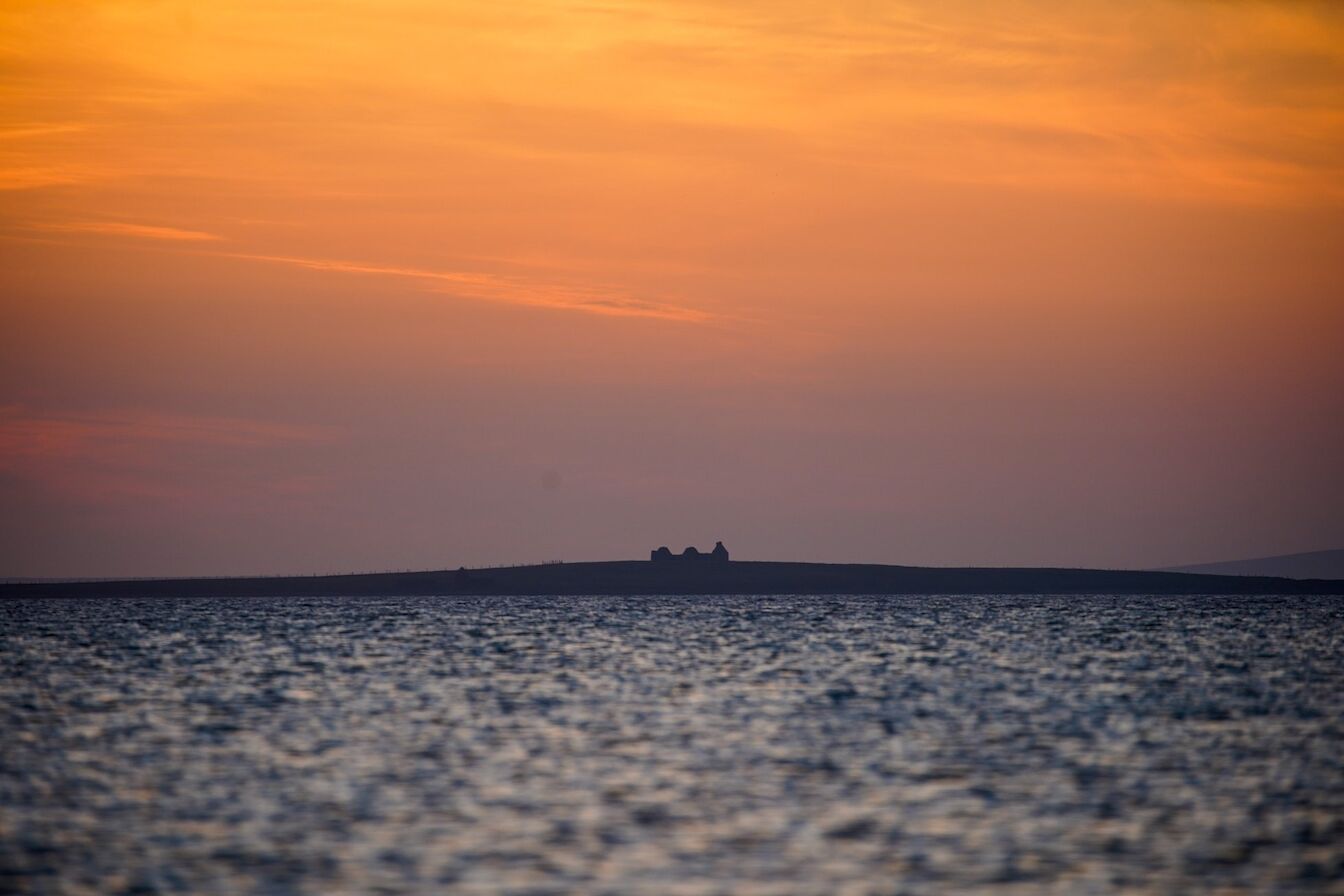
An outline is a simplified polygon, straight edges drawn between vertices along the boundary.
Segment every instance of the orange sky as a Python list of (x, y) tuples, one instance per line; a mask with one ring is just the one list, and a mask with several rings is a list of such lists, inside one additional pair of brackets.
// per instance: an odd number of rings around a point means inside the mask
[(657, 544), (727, 542), (739, 556), (928, 563), (1166, 564), (1344, 546), (1344, 5), (1326, 2), (677, 2), (34, 2), (10, 0), (0, 11), (0, 497), (0, 575), (304, 571), (634, 556)]

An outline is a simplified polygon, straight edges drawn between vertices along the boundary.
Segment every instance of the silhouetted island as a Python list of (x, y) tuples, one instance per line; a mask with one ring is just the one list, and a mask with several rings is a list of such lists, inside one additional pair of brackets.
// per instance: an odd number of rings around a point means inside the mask
[(650, 560), (560, 563), (526, 566), (417, 572), (306, 576), (115, 580), (0, 584), (0, 597), (228, 596), (569, 595), (827, 594), (1319, 594), (1344, 595), (1344, 580), (1300, 579), (1163, 572), (1057, 568), (977, 567), (958, 568), (792, 562), (732, 561), (721, 541), (709, 555), (690, 547), (677, 556), (664, 546), (651, 552)]
[(1200, 564), (1177, 567), (1168, 567), (1165, 571), (1226, 575), (1246, 575), (1308, 579), (1339, 579), (1344, 576), (1344, 549), (1336, 549), (1257, 558)]

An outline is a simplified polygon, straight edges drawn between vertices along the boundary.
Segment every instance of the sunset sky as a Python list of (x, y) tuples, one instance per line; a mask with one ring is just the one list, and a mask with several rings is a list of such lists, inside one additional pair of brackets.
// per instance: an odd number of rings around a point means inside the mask
[(1344, 3), (1231, 0), (825, 2), (656, 0), (97, 2), (6, 0), (0, 21), (0, 576), (312, 572), (646, 556), (652, 546), (726, 543), (740, 559), (1145, 567), (1344, 546)]

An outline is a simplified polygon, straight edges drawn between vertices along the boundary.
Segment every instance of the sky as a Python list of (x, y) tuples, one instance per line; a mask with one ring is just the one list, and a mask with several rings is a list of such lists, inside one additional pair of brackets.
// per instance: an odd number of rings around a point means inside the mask
[(0, 576), (99, 576), (295, 573), (646, 557), (653, 546), (726, 543), (736, 558), (951, 565), (1165, 566), (1344, 546), (1344, 4), (1327, 2), (1027, 0), (517, 0), (508, 4), (405, 0), (6, 0), (0, 17)]

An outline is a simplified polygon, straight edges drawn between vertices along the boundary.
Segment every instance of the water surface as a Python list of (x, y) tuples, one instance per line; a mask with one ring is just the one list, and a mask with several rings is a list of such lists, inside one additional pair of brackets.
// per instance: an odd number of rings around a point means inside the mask
[(1344, 598), (909, 597), (472, 598), (10, 601), (0, 607), (0, 891), (47, 893), (549, 893), (748, 894), (1342, 892), (1344, 881)]

